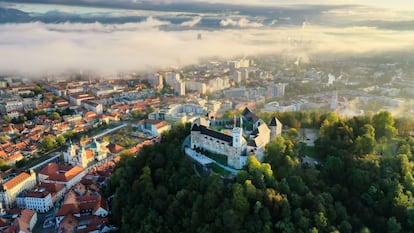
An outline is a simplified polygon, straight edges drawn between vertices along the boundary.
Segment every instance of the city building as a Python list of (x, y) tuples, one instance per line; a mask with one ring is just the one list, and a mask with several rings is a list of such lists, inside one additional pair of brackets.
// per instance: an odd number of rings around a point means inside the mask
[(28, 209), (25, 209), (21, 211), (21, 215), (15, 220), (15, 224), (17, 227), (17, 232), (22, 233), (31, 233), (36, 224), (38, 220), (38, 217), (36, 211)]
[(285, 90), (286, 84), (284, 83), (280, 83), (276, 84), (272, 84), (267, 86), (267, 96), (270, 97), (283, 97), (285, 94)]
[(100, 161), (104, 159), (108, 156), (109, 152), (107, 147), (108, 143), (101, 144), (94, 138), (92, 142), (88, 144), (84, 145), (76, 145), (71, 142), (69, 144), (68, 149), (64, 154), (64, 159), (66, 163), (83, 168), (87, 167), (89, 163), (95, 160)]
[(93, 196), (86, 196), (76, 197), (72, 200), (65, 202), (56, 214), (56, 222), (58, 227), (62, 224), (65, 224), (65, 218), (69, 218), (74, 219), (77, 224), (78, 229), (84, 228), (89, 221), (81, 221), (88, 219), (91, 221), (95, 219), (99, 219), (103, 220), (109, 214), (109, 209), (105, 199), (99, 195)]
[(82, 102), (82, 101), (86, 100), (90, 100), (94, 99), (94, 96), (93, 96), (89, 94), (72, 94), (74, 95), (69, 95), (69, 100), (71, 104), (76, 104), (74, 105), (80, 106)]
[(207, 84), (200, 81), (190, 80), (185, 82), (186, 88), (186, 90), (193, 91), (197, 92), (201, 94), (206, 94), (207, 92)]
[(240, 169), (246, 164), (247, 158), (246, 150), (247, 146), (247, 142), (242, 133), (242, 129), (239, 127), (234, 127), (232, 131), (231, 135), (226, 134), (209, 128), (209, 122), (203, 118), (199, 118), (192, 126), (191, 131), (191, 149), (205, 151), (227, 156), (227, 164), (232, 167)]
[(73, 185), (79, 182), (86, 173), (84, 169), (78, 166), (68, 166), (54, 163), (50, 163), (38, 172), (38, 178), (39, 182), (57, 184), (61, 184), (65, 185), (66, 190), (70, 189)]
[(36, 183), (36, 173), (33, 171), (28, 172), (23, 172), (18, 174), (14, 171), (12, 171), (1, 174), (1, 182), (0, 199), (2, 206), (7, 208), (11, 208), (15, 205), (17, 195), (26, 190), (32, 189)]
[(86, 109), (90, 111), (92, 111), (96, 113), (97, 114), (102, 114), (103, 112), (103, 105), (94, 101), (88, 100), (84, 100), (82, 101), (81, 102), (81, 106)]
[(164, 87), (163, 83), (164, 84), (163, 78), (160, 74), (156, 73), (154, 74), (149, 74), (147, 78), (148, 80), (148, 81), (152, 87), (158, 90), (163, 88)]
[(213, 153), (226, 156), (227, 158), (227, 164), (233, 168), (240, 169), (246, 165), (247, 157), (251, 155), (256, 157), (260, 161), (262, 161), (264, 155), (265, 147), (271, 140), (273, 138), (281, 135), (282, 124), (275, 117), (270, 120), (269, 126), (261, 119), (247, 108), (245, 108), (238, 120), (235, 116), (232, 129), (219, 131), (210, 127), (210, 122), (202, 117), (198, 118), (192, 125), (190, 138), (191, 142), (191, 149), (202, 152)]
[(34, 210), (41, 213), (44, 213), (50, 210), (53, 206), (53, 200), (52, 195), (49, 191), (44, 188), (40, 188), (35, 190), (22, 193), (16, 197), (17, 206), (22, 209), (29, 209)]
[(166, 121), (160, 120), (142, 119), (144, 120), (139, 121), (138, 125), (138, 129), (143, 132), (151, 136), (158, 136), (162, 134), (162, 133), (171, 129), (171, 124)]
[(176, 81), (178, 82), (174, 82), (173, 87), (174, 93), (177, 95), (181, 96), (185, 96), (186, 92), (186, 87), (185, 82), (181, 81)]
[(205, 109), (203, 106), (196, 104), (174, 104), (156, 111), (148, 115), (148, 119), (157, 120), (165, 120), (169, 122), (191, 122), (198, 118), (200, 116), (204, 116), (206, 113)]

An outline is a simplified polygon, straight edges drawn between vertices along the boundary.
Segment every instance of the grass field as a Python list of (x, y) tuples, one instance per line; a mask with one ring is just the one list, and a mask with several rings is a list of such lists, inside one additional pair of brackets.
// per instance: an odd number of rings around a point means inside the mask
[(221, 164), (226, 166), (228, 165), (227, 160), (227, 156), (219, 154), (208, 152), (210, 153), (206, 153), (206, 156), (212, 159)]
[(214, 172), (220, 175), (225, 176), (232, 174), (230, 172), (226, 170), (214, 163), (213, 162), (210, 166), (209, 164), (210, 167), (213, 171)]

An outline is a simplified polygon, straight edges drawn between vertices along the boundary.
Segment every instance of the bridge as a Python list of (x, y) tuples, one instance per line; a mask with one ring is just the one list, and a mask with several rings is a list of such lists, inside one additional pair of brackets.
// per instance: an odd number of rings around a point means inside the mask
[(37, 171), (41, 169), (46, 165), (51, 162), (58, 162), (61, 155), (61, 152), (54, 152), (50, 155), (47, 155), (51, 157), (41, 162), (35, 164), (31, 166), (25, 168), (24, 170), (28, 171), (33, 170)]
[(111, 129), (109, 129), (99, 134), (92, 137), (93, 139), (97, 139), (111, 133), (121, 129), (129, 125), (127, 123), (123, 123), (123, 124)]

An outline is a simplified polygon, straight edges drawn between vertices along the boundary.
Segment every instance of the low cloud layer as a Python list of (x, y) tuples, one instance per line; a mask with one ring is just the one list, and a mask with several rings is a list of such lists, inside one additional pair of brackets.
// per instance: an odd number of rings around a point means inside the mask
[[(15, 72), (26, 74), (33, 74), (58, 73), (68, 71), (90, 70), (102, 73), (112, 74), (122, 71), (140, 71), (175, 66), (180, 66), (196, 63), (199, 59), (209, 57), (228, 57), (264, 54), (299, 55), (303, 57), (319, 54), (363, 54), (393, 51), (402, 51), (411, 50), (414, 37), (414, 31), (398, 32), (367, 27), (333, 28), (320, 27), (316, 25), (309, 25), (304, 30), (301, 26), (281, 28), (269, 28), (265, 27), (242, 29), (235, 28), (212, 31), (187, 30), (181, 31), (164, 31), (159, 28), (170, 23), (149, 17), (146, 21), (138, 23), (118, 24), (107, 25), (98, 23), (86, 24), (65, 23), (61, 24), (28, 23), (22, 24), (8, 24), (0, 25), (0, 73)], [(197, 18), (185, 22), (187, 27), (191, 27), (199, 22)], [(202, 40), (197, 40), (198, 33), (202, 33)]]
[(200, 16), (196, 16), (198, 17), (195, 17), (192, 19), (188, 21), (186, 21), (182, 23), (181, 22), (181, 26), (186, 27), (193, 27), (200, 23), (202, 19), (202, 17)]

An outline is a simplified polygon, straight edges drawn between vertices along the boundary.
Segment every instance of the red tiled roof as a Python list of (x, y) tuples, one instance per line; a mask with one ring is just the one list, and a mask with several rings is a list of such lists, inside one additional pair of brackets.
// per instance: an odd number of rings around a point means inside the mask
[(27, 192), (26, 197), (39, 198), (44, 198), (46, 197), (51, 193), (47, 190), (43, 190), (45, 191), (35, 191)]
[(48, 183), (42, 183), (39, 186), (40, 188), (44, 188), (50, 192), (58, 192), (65, 188), (66, 187), (62, 184)]
[(117, 144), (110, 143), (107, 147), (110, 152), (116, 154), (121, 152), (121, 151), (125, 148)]
[(23, 155), (19, 152), (20, 153), (17, 153), (9, 157), (9, 160), (14, 161), (18, 161), (22, 159), (23, 159)]
[(6, 154), (7, 153), (2, 150), (0, 150), (0, 157), (4, 159), (5, 159), (9, 156)]
[(75, 166), (66, 166), (54, 163), (50, 163), (40, 171), (39, 170), (39, 174), (42, 174), (48, 176), (48, 180), (66, 182), (72, 179), (83, 171), (83, 169), (79, 167)]
[(86, 150), (86, 156), (87, 160), (89, 160), (93, 159), (94, 156), (94, 152), (91, 150)]
[(74, 213), (79, 213), (79, 210), (76, 204), (65, 204), (63, 205), (62, 205), (58, 212), (57, 211), (56, 216), (63, 216), (72, 215)]
[(24, 181), (29, 178), (30, 178), (30, 175), (28, 173), (24, 172), (21, 173), (12, 179), (7, 182), (3, 184), (3, 187), (7, 189), (11, 189), (20, 183)]

